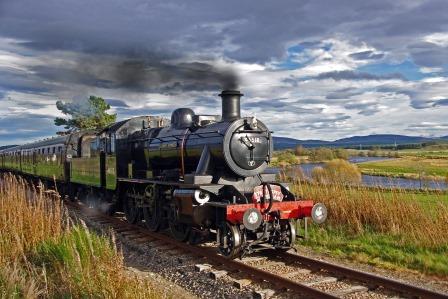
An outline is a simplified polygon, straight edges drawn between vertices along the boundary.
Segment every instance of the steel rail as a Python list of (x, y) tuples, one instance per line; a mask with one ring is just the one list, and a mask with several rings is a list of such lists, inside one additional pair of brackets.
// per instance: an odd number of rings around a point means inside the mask
[(448, 298), (448, 294), (443, 294), (443, 293), (412, 285), (398, 280), (381, 276), (371, 273), (358, 270), (328, 262), (319, 260), (301, 255), (287, 252), (280, 255), (294, 260), (311, 268), (318, 268), (332, 273), (336, 273), (344, 277), (361, 282), (366, 283), (367, 285), (381, 286), (387, 289), (392, 290), (416, 297), (432, 299)]

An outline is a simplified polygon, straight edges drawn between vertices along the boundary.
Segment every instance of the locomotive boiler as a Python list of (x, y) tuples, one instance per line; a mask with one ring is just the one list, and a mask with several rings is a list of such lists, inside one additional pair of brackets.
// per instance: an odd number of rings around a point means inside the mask
[(128, 177), (121, 182), (142, 184), (142, 188), (132, 194), (127, 194), (128, 198), (125, 209), (130, 219), (138, 219), (138, 211), (142, 211), (144, 222), (151, 230), (158, 230), (166, 221), (174, 237), (184, 241), (192, 233), (214, 233), (222, 254), (232, 257), (254, 250), (255, 246), (266, 242), (277, 248), (288, 248), (295, 242), (296, 232), (292, 220), (318, 214), (317, 221), (321, 222), (325, 217), (325, 207), (319, 204), (313, 210), (313, 202), (298, 200), (288, 189), (287, 185), (275, 181), (275, 174), (265, 173), (273, 153), (273, 142), (271, 132), (263, 122), (253, 117), (240, 117), (240, 101), (242, 93), (230, 90), (221, 92), (222, 104), (222, 116), (196, 115), (193, 110), (186, 108), (176, 109), (172, 114), (169, 126), (148, 128), (135, 132), (119, 143), (118, 155), (122, 152), (130, 153), (126, 161), (119, 170), (119, 177)]
[(103, 207), (110, 213), (120, 209), (124, 212), (128, 221), (132, 223), (142, 222), (147, 228), (153, 231), (168, 229), (175, 238), (182, 241), (215, 240), (222, 255), (232, 258), (252, 252), (268, 244), (277, 249), (288, 249), (294, 244), (296, 237), (295, 220), (310, 216), (318, 223), (325, 221), (327, 212), (324, 205), (297, 198), (284, 183), (276, 181), (275, 174), (266, 171), (272, 157), (273, 149), (272, 133), (263, 122), (252, 116), (242, 117), (240, 109), (241, 92), (233, 90), (221, 91), (222, 115), (198, 115), (190, 108), (179, 108), (173, 111), (170, 120), (159, 116), (140, 116), (118, 122), (98, 132), (82, 131), (65, 136), (28, 144), (0, 151), (0, 169), (18, 172), (52, 182), (55, 177), (60, 191), (94, 206)]

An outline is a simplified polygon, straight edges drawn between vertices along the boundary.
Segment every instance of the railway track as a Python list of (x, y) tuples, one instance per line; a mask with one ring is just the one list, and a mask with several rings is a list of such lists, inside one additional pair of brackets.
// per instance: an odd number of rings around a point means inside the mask
[(69, 209), (74, 210), (90, 220), (113, 229), (115, 233), (135, 242), (147, 244), (165, 252), (180, 253), (192, 256), (199, 262), (195, 265), (196, 271), (208, 271), (215, 280), (224, 276), (229, 277), (236, 288), (244, 288), (254, 284), (258, 286), (254, 297), (263, 298), (274, 296), (286, 298), (296, 298), (299, 294), (304, 298), (424, 298), (448, 298), (448, 295), (419, 287), (388, 278), (291, 253), (267, 250), (257, 255), (237, 260), (230, 260), (216, 253), (216, 249), (209, 246), (195, 246), (177, 241), (162, 233), (154, 233), (138, 225), (132, 225), (121, 218), (105, 215), (86, 207), (81, 204), (69, 201), (65, 203)]

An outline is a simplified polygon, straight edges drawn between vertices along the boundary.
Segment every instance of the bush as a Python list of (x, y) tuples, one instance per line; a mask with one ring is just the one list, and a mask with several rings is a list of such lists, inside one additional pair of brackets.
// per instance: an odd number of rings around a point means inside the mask
[(334, 155), (332, 150), (331, 149), (322, 147), (323, 148), (319, 148), (313, 149), (310, 153), (310, 160), (313, 161), (317, 162), (322, 161), (328, 161), (334, 159)]
[(289, 151), (284, 151), (286, 152), (281, 152), (277, 155), (277, 159), (276, 164), (279, 166), (285, 166), (298, 163), (298, 159), (297, 158), (293, 153)]
[(316, 182), (323, 183), (332, 183), (353, 184), (357, 184), (361, 183), (361, 173), (356, 165), (352, 164), (345, 160), (339, 159), (335, 159), (326, 163), (325, 163), (324, 167), (317, 167), (313, 169), (312, 173), (312, 177)]
[(336, 157), (336, 158), (346, 160), (348, 160), (349, 156), (349, 152), (345, 149), (339, 148), (335, 150), (334, 153)]
[(302, 146), (303, 145), (298, 145), (295, 149), (294, 153), (295, 153), (296, 156), (305, 156), (309, 155), (309, 151)]

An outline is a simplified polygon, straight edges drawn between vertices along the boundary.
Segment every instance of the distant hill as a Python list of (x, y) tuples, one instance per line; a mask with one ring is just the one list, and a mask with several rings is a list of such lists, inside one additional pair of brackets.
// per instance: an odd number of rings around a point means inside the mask
[(355, 136), (339, 139), (334, 141), (312, 140), (300, 140), (292, 138), (282, 137), (274, 137), (274, 149), (280, 149), (293, 148), (298, 145), (301, 145), (305, 147), (318, 147), (322, 146), (337, 147), (352, 147), (361, 145), (362, 146), (370, 146), (379, 145), (377, 146), (391, 145), (416, 144), (426, 142), (445, 140), (448, 140), (448, 136), (437, 138), (422, 137), (390, 134), (373, 134), (375, 135), (359, 136)]
[(435, 139), (430, 138), (400, 135), (386, 134), (375, 134), (377, 135), (359, 136), (355, 136), (346, 138), (338, 139), (332, 143), (352, 145), (353, 144), (376, 145), (389, 144), (404, 144), (419, 143), (427, 141), (432, 141)]
[(331, 142), (329, 141), (317, 140), (300, 140), (292, 138), (284, 137), (277, 137), (273, 136), (274, 144), (274, 148), (276, 149), (280, 149), (293, 148), (299, 144), (304, 146), (305, 147), (316, 147), (323, 146), (331, 144)]

